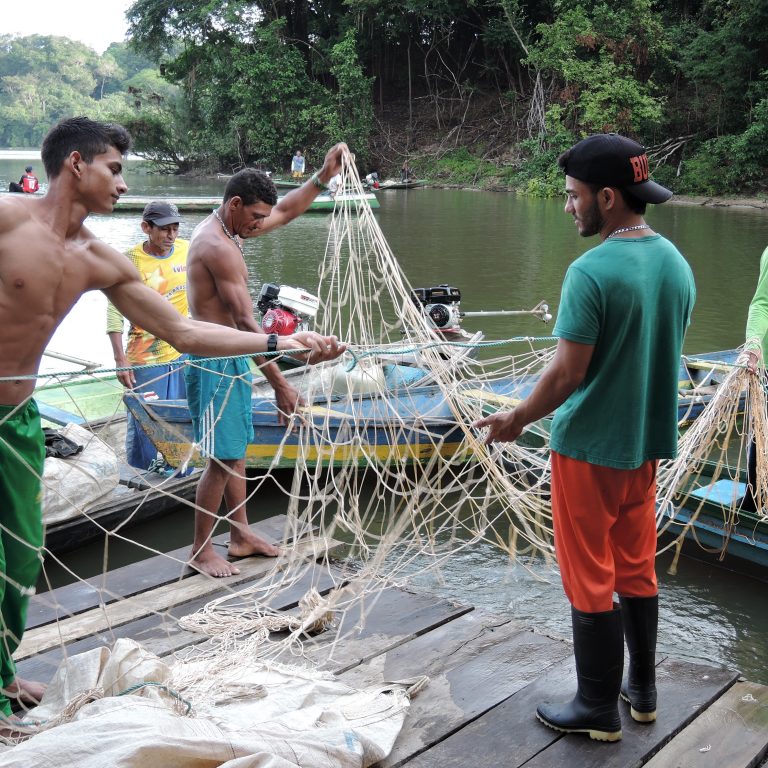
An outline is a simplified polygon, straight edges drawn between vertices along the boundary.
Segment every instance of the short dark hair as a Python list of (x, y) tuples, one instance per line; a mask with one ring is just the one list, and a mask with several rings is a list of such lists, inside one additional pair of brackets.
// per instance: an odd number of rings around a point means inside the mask
[(245, 205), (251, 205), (257, 202), (262, 202), (274, 207), (277, 201), (277, 191), (273, 182), (264, 172), (251, 168), (246, 168), (233, 175), (227, 184), (224, 193), (223, 202), (225, 203), (233, 197), (240, 197)]
[(51, 129), (43, 140), (41, 155), (47, 177), (51, 179), (58, 176), (67, 157), (74, 151), (78, 151), (82, 157), (84, 162), (90, 164), (95, 156), (107, 152), (110, 147), (115, 147), (123, 155), (127, 154), (132, 144), (131, 136), (125, 128), (119, 124), (98, 122), (85, 117), (75, 117), (62, 120)]
[(645, 215), (647, 208), (647, 203), (641, 200), (634, 195), (626, 188), (620, 187), (619, 190), (628, 208), (638, 215)]

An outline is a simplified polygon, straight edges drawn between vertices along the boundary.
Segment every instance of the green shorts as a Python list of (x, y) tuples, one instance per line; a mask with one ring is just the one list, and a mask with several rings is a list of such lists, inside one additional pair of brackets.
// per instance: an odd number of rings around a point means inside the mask
[[(12, 656), (20, 642), (25, 628), (27, 609), (30, 594), (34, 593), (41, 566), (41, 550), (43, 542), (42, 510), (41, 506), (42, 490), (41, 479), (44, 467), (45, 447), (38, 409), (33, 399), (21, 406), (0, 406), (0, 511), (0, 566), (3, 576), (0, 580), (0, 681), (4, 688), (15, 680), (15, 666)], [(0, 713), (10, 715), (11, 711), (9, 699), (0, 694)]]
[(223, 460), (236, 460), (245, 458), (248, 444), (253, 440), (253, 431), (251, 409), (251, 384), (252, 376), (247, 358), (230, 358), (215, 360), (206, 360), (191, 355), (184, 371), (188, 404), (192, 419), (195, 439), (203, 455)]

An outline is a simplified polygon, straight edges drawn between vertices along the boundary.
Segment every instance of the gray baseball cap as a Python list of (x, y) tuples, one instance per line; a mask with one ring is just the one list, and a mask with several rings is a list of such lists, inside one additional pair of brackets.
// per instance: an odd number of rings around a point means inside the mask
[(146, 205), (143, 212), (142, 219), (156, 226), (164, 226), (169, 224), (180, 223), (181, 219), (178, 208), (175, 204), (162, 201), (152, 201)]

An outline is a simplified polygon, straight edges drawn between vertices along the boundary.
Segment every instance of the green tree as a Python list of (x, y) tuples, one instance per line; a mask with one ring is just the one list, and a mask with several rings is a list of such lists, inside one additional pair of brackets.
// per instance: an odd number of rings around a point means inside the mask
[(583, 5), (565, 0), (557, 4), (558, 15), (554, 22), (537, 26), (541, 39), (532, 47), (528, 61), (551, 77), (555, 87), (553, 102), (562, 105), (565, 125), (576, 132), (614, 131), (637, 136), (650, 136), (658, 131), (662, 123), (664, 99), (653, 78), (655, 69), (665, 66), (671, 50), (658, 14), (653, 11), (650, 0), (632, 0), (619, 4), (595, 3), (588, 9)]
[(366, 157), (370, 138), (374, 125), (374, 117), (371, 96), (372, 78), (366, 77), (363, 72), (356, 49), (356, 36), (354, 30), (349, 30), (343, 40), (335, 45), (331, 52), (331, 72), (337, 80), (336, 108), (328, 129), (328, 136), (331, 142), (345, 140), (363, 161)]

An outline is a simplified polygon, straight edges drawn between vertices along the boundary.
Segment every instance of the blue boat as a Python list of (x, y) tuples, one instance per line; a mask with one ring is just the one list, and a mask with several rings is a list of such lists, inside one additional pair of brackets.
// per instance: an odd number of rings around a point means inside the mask
[[(384, 398), (375, 394), (346, 390), (332, 398), (318, 397), (304, 409), (302, 416), (311, 428), (309, 437), (301, 431), (291, 432), (278, 423), (275, 399), (265, 392), (252, 400), (252, 420), (255, 436), (246, 453), (246, 466), (258, 468), (289, 468), (300, 460), (308, 465), (338, 467), (351, 464), (386, 463), (412, 464), (430, 460), (437, 455), (457, 461), (469, 460), (473, 454), (450, 401), (424, 370), (406, 365), (384, 364), (380, 386), (390, 395)], [(191, 418), (185, 400), (149, 401), (129, 394), (124, 401), (153, 443), (171, 466), (201, 465), (203, 460), (194, 444)], [(681, 359), (679, 415), (682, 424), (688, 423), (701, 413), (735, 358), (737, 350), (728, 351)], [(484, 414), (513, 407), (526, 397), (537, 381), (537, 375), (479, 383), (468, 379), (450, 397), (475, 404)], [(543, 446), (549, 421), (544, 420), (525, 437), (531, 447)], [(358, 440), (350, 441), (350, 426), (353, 422), (358, 428)]]
[(708, 482), (702, 477), (703, 484), (691, 489), (684, 503), (675, 508), (673, 519), (662, 519), (663, 539), (676, 538), (683, 532), (685, 537), (681, 551), (694, 558), (713, 562), (720, 566), (756, 577), (768, 582), (768, 519), (756, 512), (740, 509), (747, 489), (745, 477), (724, 479)]
[[(374, 463), (406, 465), (427, 461), (438, 455), (456, 461), (465, 461), (471, 457), (471, 449), (446, 397), (436, 384), (421, 384), (428, 376), (426, 371), (408, 366), (389, 364), (382, 366), (384, 388), (393, 396), (385, 398), (375, 394), (351, 390), (331, 398), (317, 397), (300, 412), (306, 425), (292, 432), (279, 423), (274, 397), (253, 396), (251, 409), (255, 440), (247, 447), (246, 466), (256, 468), (293, 468), (299, 460), (312, 468), (316, 466), (336, 467)], [(191, 417), (185, 400), (149, 401), (130, 395), (125, 398), (126, 405), (154, 444), (171, 466), (201, 465), (204, 461), (194, 444)], [(466, 387), (465, 396), (470, 399), (479, 392), (497, 402), (516, 402), (521, 395), (520, 383), (503, 380), (480, 392), (475, 385)]]

